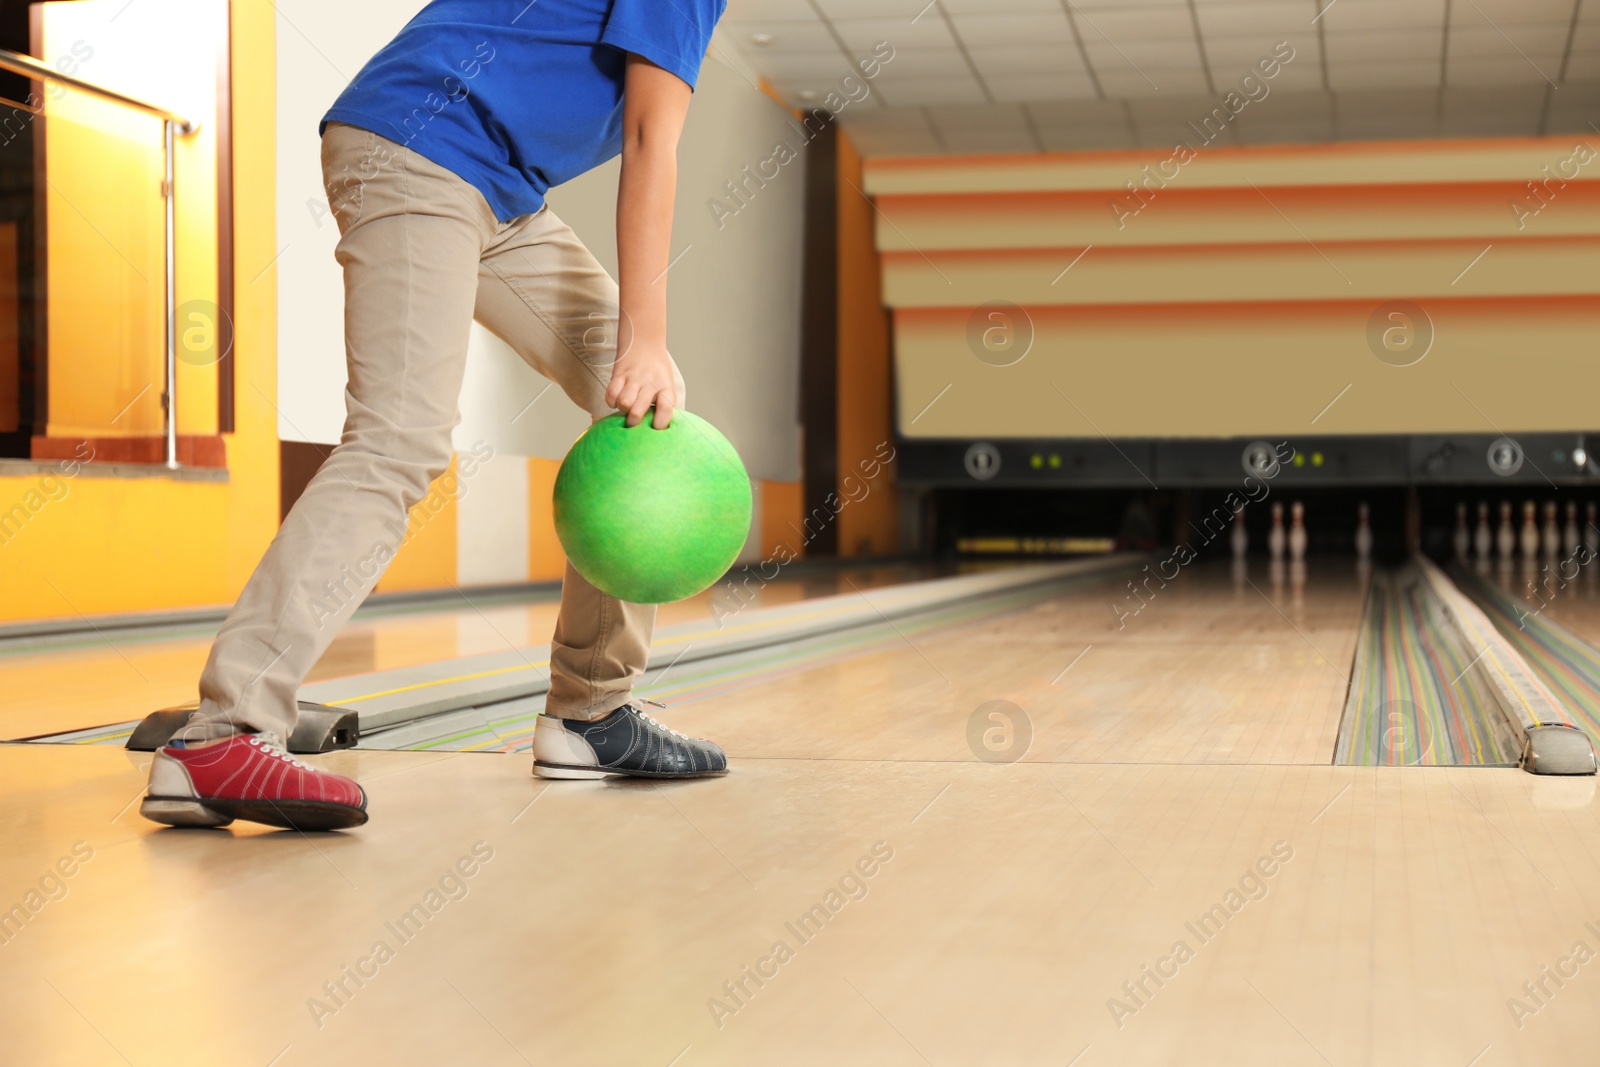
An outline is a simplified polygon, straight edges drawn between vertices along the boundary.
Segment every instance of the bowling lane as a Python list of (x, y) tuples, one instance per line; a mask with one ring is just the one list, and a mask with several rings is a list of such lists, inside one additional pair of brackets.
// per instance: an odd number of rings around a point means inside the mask
[[(1161, 589), (1153, 579), (1142, 605), (1127, 589), (1127, 574), (1073, 585), (1054, 595), (951, 621), (904, 620), (869, 632), (692, 664), (665, 681), (647, 676), (642, 692), (669, 705), (659, 716), (677, 729), (716, 739), (737, 759), (970, 760), (975, 754), (1002, 762), (1327, 764), (1332, 758), (1364, 599), (1365, 580), (1351, 564), (1295, 569), (1196, 564)], [(397, 737), (372, 736), (363, 745), (523, 749), (537, 704), (522, 700), (460, 712), (448, 731), (417, 723)]]
[(1516, 601), (1520, 610), (1560, 625), (1591, 645), (1600, 647), (1600, 560), (1578, 569), (1568, 564), (1565, 574), (1577, 570), (1575, 579), (1565, 581), (1559, 561), (1545, 570), (1546, 562), (1518, 559), (1513, 562), (1495, 560), (1486, 564), (1474, 561), (1468, 568), (1480, 580), (1492, 583)]
[[(13, 739), (138, 719), (152, 710), (194, 700), (196, 682), (217, 627), (215, 623), (160, 626), (131, 630), (89, 626), (80, 634), (0, 639), (0, 738)], [(553, 630), (559, 595), (553, 586), (512, 593), (457, 590), (453, 600), (418, 603), (376, 602), (362, 608), (326, 652), (307, 679), (313, 681), (545, 643)], [(743, 593), (746, 602), (768, 606), (832, 595), (856, 587), (870, 589), (956, 572), (956, 567), (920, 564), (809, 567), (796, 564), (778, 578)], [(711, 613), (716, 589), (660, 609), (661, 625), (701, 620)]]
[[(374, 819), (355, 834), (308, 836), (239, 824), (225, 832), (171, 832), (143, 823), (128, 805), (144, 788), (143, 757), (111, 749), (0, 745), (0, 879), (13, 903), (79, 841), (71, 888), (7, 935), (0, 1001), (8, 1064), (396, 1064), (889, 1065), (1398, 1064), (1423, 1067), (1585, 1063), (1600, 1017), (1584, 974), (1535, 1003), (1522, 990), (1571, 952), (1600, 903), (1600, 837), (1592, 779), (1538, 779), (1515, 770), (1012, 764), (747, 759), (726, 778), (690, 783), (536, 782), (525, 758), (344, 751), (317, 761), (362, 780)], [(170, 1005), (206, 1003), (219, 994), (248, 1009), (174, 1026)], [(249, 921), (195, 922), (197, 912), (250, 916)], [(394, 933), (427, 900), (425, 925)]]

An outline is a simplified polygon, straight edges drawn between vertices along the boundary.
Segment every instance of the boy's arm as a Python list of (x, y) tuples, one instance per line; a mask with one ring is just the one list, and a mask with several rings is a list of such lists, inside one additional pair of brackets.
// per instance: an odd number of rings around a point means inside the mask
[(651, 406), (655, 406), (654, 428), (665, 429), (677, 404), (672, 364), (666, 345), (666, 281), (676, 182), (676, 151), (691, 95), (690, 87), (676, 76), (634, 54), (628, 54), (624, 87), (622, 160), (616, 217), (619, 270), (620, 305), (617, 357), (605, 399), (607, 404), (626, 413), (626, 425), (637, 425)]

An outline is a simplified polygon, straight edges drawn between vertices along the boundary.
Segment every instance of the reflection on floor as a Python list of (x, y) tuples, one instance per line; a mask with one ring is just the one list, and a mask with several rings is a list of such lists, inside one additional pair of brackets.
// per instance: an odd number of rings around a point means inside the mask
[[(197, 681), (216, 629), (190, 625), (131, 631), (107, 629), (76, 638), (18, 639), (0, 642), (0, 738), (13, 739), (135, 720), (154, 710), (195, 700)], [(559, 592), (551, 588), (480, 594), (469, 588), (449, 600), (401, 604), (378, 603), (361, 609), (314, 668), (308, 682), (546, 642), (554, 628)], [(832, 595), (855, 585), (868, 589), (954, 572), (956, 568), (907, 564), (823, 567), (795, 565), (775, 580), (755, 585), (745, 595), (749, 603), (764, 606)], [(661, 608), (660, 624), (707, 618), (718, 594), (716, 589)], [(61, 685), (65, 675), (75, 679), (71, 686)]]

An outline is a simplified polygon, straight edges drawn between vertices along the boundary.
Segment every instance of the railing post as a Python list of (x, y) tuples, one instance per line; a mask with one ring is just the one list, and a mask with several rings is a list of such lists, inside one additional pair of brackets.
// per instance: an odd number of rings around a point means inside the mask
[(175, 197), (174, 192), (175, 132), (173, 119), (167, 117), (163, 122), (164, 176), (162, 186), (164, 205), (165, 273), (165, 348), (164, 352), (165, 380), (164, 406), (165, 464), (168, 469), (178, 469), (177, 446), (176, 350), (177, 344), (175, 262)]

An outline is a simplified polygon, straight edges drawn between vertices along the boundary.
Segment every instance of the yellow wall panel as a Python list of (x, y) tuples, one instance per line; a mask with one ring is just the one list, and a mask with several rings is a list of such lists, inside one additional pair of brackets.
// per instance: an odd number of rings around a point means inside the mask
[(565, 557), (555, 533), (552, 502), (555, 479), (561, 461), (536, 457), (527, 458), (529, 482), (529, 568), (529, 578), (533, 581), (559, 580), (564, 573)]
[(453, 457), (449, 468), (434, 481), (426, 495), (411, 509), (406, 537), (389, 567), (374, 589), (379, 592), (393, 592), (448, 588), (456, 584), (458, 571), (458, 507), (456, 495), (460, 484), (457, 469), (458, 457)]
[(781, 559), (786, 555), (804, 556), (804, 538), (801, 532), (802, 496), (801, 482), (760, 481), (759, 499), (761, 510), (758, 516), (762, 560)]
[[(93, 465), (67, 479), (56, 464), (44, 472), (0, 476), (0, 622), (227, 604), (234, 598), (276, 532), (279, 484), (276, 415), (264, 397), (276, 396), (276, 280), (268, 266), (276, 254), (273, 180), (275, 151), (274, 12), (269, 3), (241, 0), (232, 6), (235, 243), (234, 272), (237, 279), (234, 361), (237, 379), (236, 432), (227, 438), (228, 474), (226, 482), (188, 482), (158, 476), (108, 477)], [(52, 362), (52, 385), (83, 387), (75, 418), (98, 433), (156, 432), (160, 424), (143, 399), (114, 425), (106, 413), (125, 375), (121, 367), (79, 368), (76, 383), (63, 382)], [(194, 51), (177, 32), (170, 40), (171, 53), (145, 54), (140, 61), (152, 67), (193, 61)], [(139, 319), (108, 328), (116, 345), (133, 339)], [(197, 387), (189, 392), (201, 408), (215, 409), (215, 390)], [(198, 414), (183, 428), (203, 433), (206, 425)], [(95, 39), (103, 44), (120, 21), (103, 26)], [(46, 17), (63, 8), (81, 5), (51, 5)], [(214, 242), (215, 200), (209, 218)], [(93, 78), (92, 61), (80, 71)], [(215, 279), (214, 259), (204, 269)], [(107, 306), (105, 323), (117, 322)]]

